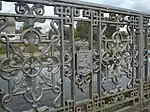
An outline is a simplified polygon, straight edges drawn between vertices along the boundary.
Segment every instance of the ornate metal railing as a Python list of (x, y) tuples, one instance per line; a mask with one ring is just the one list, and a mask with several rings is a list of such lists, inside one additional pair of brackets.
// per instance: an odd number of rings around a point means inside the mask
[[(150, 15), (135, 11), (107, 6), (77, 1), (74, 2), (62, 0), (5, 0), (1, 3), (10, 2), (14, 11), (11, 13), (3, 13), (3, 3), (0, 15), (0, 63), (0, 75), (1, 79), (0, 83), (1, 93), (1, 111), (16, 112), (23, 112), (21, 111), (33, 112), (100, 112), (104, 111), (109, 112), (113, 112), (125, 107), (134, 106), (134, 107), (138, 106), (136, 111), (145, 110), (144, 105), (147, 105), (150, 98), (150, 87), (149, 60), (148, 50), (149, 46), (149, 31)], [(9, 34), (2, 33), (9, 25), (8, 18), (12, 18), (19, 24), (25, 23), (27, 27), (21, 31), (21, 33), (17, 39), (10, 39)], [(79, 35), (75, 39), (76, 27), (79, 22), (88, 24), (88, 28), (86, 37)], [(49, 23), (49, 27), (53, 32), (49, 32), (48, 35), (43, 37), (41, 33), (34, 27), (37, 25), (41, 26), (45, 23)], [(69, 29), (69, 37), (66, 42), (65, 28)], [(47, 8), (48, 13), (45, 14)]]

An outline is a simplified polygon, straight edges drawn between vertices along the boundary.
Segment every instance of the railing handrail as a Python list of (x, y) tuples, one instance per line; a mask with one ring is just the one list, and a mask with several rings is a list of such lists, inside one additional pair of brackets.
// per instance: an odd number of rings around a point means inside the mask
[(39, 3), (45, 5), (55, 5), (59, 2), (60, 3), (64, 3), (77, 5), (82, 7), (83, 6), (92, 7), (96, 8), (105, 9), (107, 13), (108, 12), (111, 10), (115, 11), (119, 11), (119, 12), (128, 14), (133, 13), (139, 15), (139, 14), (141, 15), (150, 17), (150, 14), (142, 11), (139, 11), (131, 9), (123, 8), (114, 6), (106, 5), (98, 3), (86, 2), (87, 1), (75, 0), (77, 1), (69, 0), (35, 0), (37, 1), (33, 0), (3, 0), (1, 1), (12, 2), (19, 2), (34, 3)]

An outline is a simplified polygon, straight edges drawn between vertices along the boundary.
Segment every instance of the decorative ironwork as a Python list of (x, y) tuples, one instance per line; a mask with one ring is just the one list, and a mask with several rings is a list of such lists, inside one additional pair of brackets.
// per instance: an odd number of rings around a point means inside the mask
[[(104, 24), (104, 27), (102, 31), (102, 41), (104, 42), (104, 46), (108, 46), (105, 48), (103, 48), (107, 51), (102, 52), (102, 66), (104, 71), (102, 72), (106, 73), (103, 79), (103, 84), (105, 84), (106, 80), (110, 78), (112, 81), (116, 86), (117, 89), (118, 87), (118, 91), (122, 91), (123, 89), (122, 87), (118, 86), (120, 84), (123, 77), (125, 76), (130, 79), (129, 80), (127, 84), (127, 88), (131, 88), (132, 86), (131, 81), (132, 83), (132, 68), (133, 70), (132, 63), (132, 53), (131, 48), (132, 40), (131, 36), (127, 37), (127, 40), (123, 39), (122, 33), (119, 30), (119, 26), (115, 27), (117, 28), (117, 31), (113, 33), (112, 38), (112, 44), (109, 44), (108, 40), (107, 42), (107, 37), (104, 35), (103, 34), (107, 28), (107, 26), (108, 25)], [(105, 90), (103, 86), (104, 92)], [(113, 92), (117, 92), (116, 90)], [(128, 30), (129, 32), (129, 29), (127, 29)], [(128, 26), (126, 27), (128, 28)]]
[(90, 50), (88, 50), (89, 44), (88, 42), (78, 41), (75, 43), (76, 47), (76, 70), (77, 74), (76, 72), (76, 83), (81, 90), (82, 91), (84, 91), (84, 87), (86, 83), (87, 84), (90, 83), (91, 79), (92, 65), (92, 51)]
[[(86, 3), (78, 1), (74, 2), (61, 0), (42, 1), (20, 0), (22, 1), (12, 0), (14, 6), (15, 14), (0, 12), (0, 76), (2, 81), (7, 82), (8, 87), (5, 89), (2, 84), (1, 89), (0, 98), (2, 109), (9, 112), (27, 111), (38, 112), (93, 112), (106, 111), (110, 112), (118, 110), (127, 106), (135, 106), (136, 103), (140, 107), (140, 111), (144, 111), (146, 103), (150, 99), (149, 68), (149, 42), (148, 44), (149, 36), (149, 15), (140, 13), (139, 12), (116, 8)], [(12, 39), (8, 34), (4, 33), (9, 26), (8, 18), (11, 18), (20, 24), (26, 25), (26, 28), (21, 29), (18, 38)], [(75, 24), (81, 22), (87, 24), (89, 33), (86, 38), (76, 35), (79, 40), (75, 40), (76, 29), (75, 31), (76, 25)], [(18, 106), (19, 110), (12, 105), (8, 105), (18, 101), (20, 100), (15, 100), (16, 97), (31, 105), (26, 109)], [(37, 29), (35, 25), (47, 24), (47, 20), (50, 21), (49, 26), (49, 32), (44, 34)], [(45, 16), (46, 12), (45, 7), (49, 7), (53, 9), (54, 15), (50, 16), (51, 14)], [(69, 29), (67, 33), (69, 33), (69, 38), (66, 39), (65, 29)], [(1, 49), (5, 49), (5, 53), (1, 53)], [(9, 1), (5, 0), (3, 1), (7, 2)]]
[[(20, 3), (16, 3), (15, 6), (15, 10), (17, 14), (28, 15), (30, 15), (43, 16), (45, 12), (44, 6), (41, 4), (35, 4), (30, 8), (28, 4), (21, 2)], [(25, 16), (23, 17), (15, 17), (16, 21), (21, 22), (26, 22), (29, 26), (33, 26), (35, 22), (37, 22), (44, 23), (45, 21), (45, 19), (40, 19), (42, 18), (38, 19), (40, 18), (29, 18)]]
[[(35, 29), (29, 28), (22, 33), (21, 37), (21, 41), (24, 43), (25, 47), (29, 46), (31, 49), (28, 51), (33, 54), (30, 56), (25, 56), (22, 51), (20, 51), (17, 47), (10, 43), (9, 38), (7, 35), (1, 35), (1, 42), (7, 45), (8, 52), (7, 54), (7, 58), (4, 58), (1, 62), (0, 66), (1, 70), (0, 74), (3, 79), (8, 81), (9, 85), (9, 90), (4, 96), (2, 99), (2, 105), (4, 109), (8, 111), (12, 111), (12, 109), (8, 108), (6, 105), (6, 103), (11, 101), (13, 97), (14, 96), (18, 94), (23, 95), (26, 100), (27, 101), (33, 105), (34, 110), (38, 110), (37, 104), (43, 96), (44, 91), (47, 90), (51, 90), (58, 95), (54, 100), (54, 106), (58, 106), (57, 102), (62, 94), (61, 87), (62, 82), (60, 78), (56, 84), (54, 84), (50, 76), (55, 74), (59, 71), (60, 67), (60, 63), (61, 63), (59, 58), (55, 56), (46, 55), (50, 50), (49, 48), (52, 44), (59, 43), (59, 32), (58, 35), (53, 35), (51, 38), (52, 41), (48, 47), (47, 46), (42, 49), (41, 48), (40, 44), (41, 40), (41, 35)], [(34, 53), (32, 47), (35, 47), (33, 46), (37, 46), (40, 48), (41, 52), (38, 57), (34, 56)], [(2, 18), (0, 19), (4, 21), (1, 31), (5, 28), (7, 27), (7, 20), (6, 18)], [(43, 64), (43, 58), (48, 61), (47, 65)], [(56, 29), (54, 26), (55, 21), (52, 21), (51, 24), (52, 28)], [(45, 69), (46, 70), (47, 68), (47, 72), (43, 73), (41, 72)], [(9, 50), (10, 51), (12, 51), (11, 55)]]

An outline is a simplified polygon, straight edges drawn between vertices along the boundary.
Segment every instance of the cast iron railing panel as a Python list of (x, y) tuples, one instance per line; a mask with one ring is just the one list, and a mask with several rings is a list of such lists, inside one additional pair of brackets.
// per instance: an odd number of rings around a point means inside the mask
[[(53, 1), (40, 0), (36, 1), (24, 0), (12, 0), (14, 8), (14, 13), (5, 13), (1, 11), (0, 14), (0, 44), (4, 51), (1, 50), (0, 55), (0, 73), (2, 85), (1, 87), (1, 101), (2, 111), (15, 112), (58, 112), (97, 112), (101, 111), (113, 112), (119, 109), (129, 106), (134, 106), (140, 103), (140, 110), (144, 109), (144, 102), (150, 98), (150, 86), (149, 81), (150, 77), (149, 70), (149, 20), (150, 16), (144, 13), (106, 6), (81, 2), (73, 2), (61, 0)], [(24, 24), (24, 25), (17, 38), (12, 39), (10, 34), (4, 33), (6, 29), (10, 26), (9, 19), (13, 20), (19, 24)], [(46, 23), (49, 23), (49, 31), (46, 35), (41, 33), (36, 27)], [(86, 25), (85, 30), (79, 29), (83, 31), (76, 35), (76, 27), (80, 27), (77, 25)], [(47, 8), (49, 12), (45, 13)], [(64, 31), (68, 29), (67, 33)]]

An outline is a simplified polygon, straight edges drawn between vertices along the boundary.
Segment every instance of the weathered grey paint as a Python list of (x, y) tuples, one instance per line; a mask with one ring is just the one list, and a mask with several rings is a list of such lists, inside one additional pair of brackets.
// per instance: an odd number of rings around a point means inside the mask
[[(137, 111), (144, 111), (145, 102), (150, 99), (150, 82), (149, 65), (148, 58), (149, 60), (148, 48), (150, 15), (142, 12), (115, 7), (103, 5), (80, 1), (52, 0), (3, 0), (6, 2), (15, 2), (15, 14), (7, 13), (0, 13), (0, 21), (2, 25), (0, 27), (0, 45), (4, 45), (6, 50), (5, 55), (0, 54), (0, 76), (3, 81), (4, 86), (0, 87), (2, 89), (1, 102), (2, 109), (9, 112), (18, 112), (22, 111), (33, 112), (104, 112), (113, 112), (126, 107), (131, 106), (135, 107), (139, 104)], [(8, 34), (1, 33), (8, 27), (8, 17), (13, 17), (16, 22), (27, 22), (28, 28), (23, 31), (17, 40), (11, 40)], [(87, 40), (80, 38), (79, 40), (75, 40), (74, 24), (79, 21), (89, 22), (89, 34)], [(34, 28), (36, 23), (45, 23), (46, 20), (50, 20), (50, 26), (55, 33), (46, 39)], [(65, 34), (64, 30), (67, 25), (70, 29), (70, 37), (68, 41), (68, 47), (65, 47)], [(54, 16), (45, 16), (45, 6), (52, 7), (54, 8)], [(110, 24), (116, 27), (115, 31), (108, 38), (108, 29)], [(124, 37), (119, 29), (124, 27), (126, 33)], [(21, 102), (26, 102), (21, 107), (16, 105)], [(96, 29), (97, 34), (93, 33)], [(4, 83), (5, 81), (8, 85)]]

